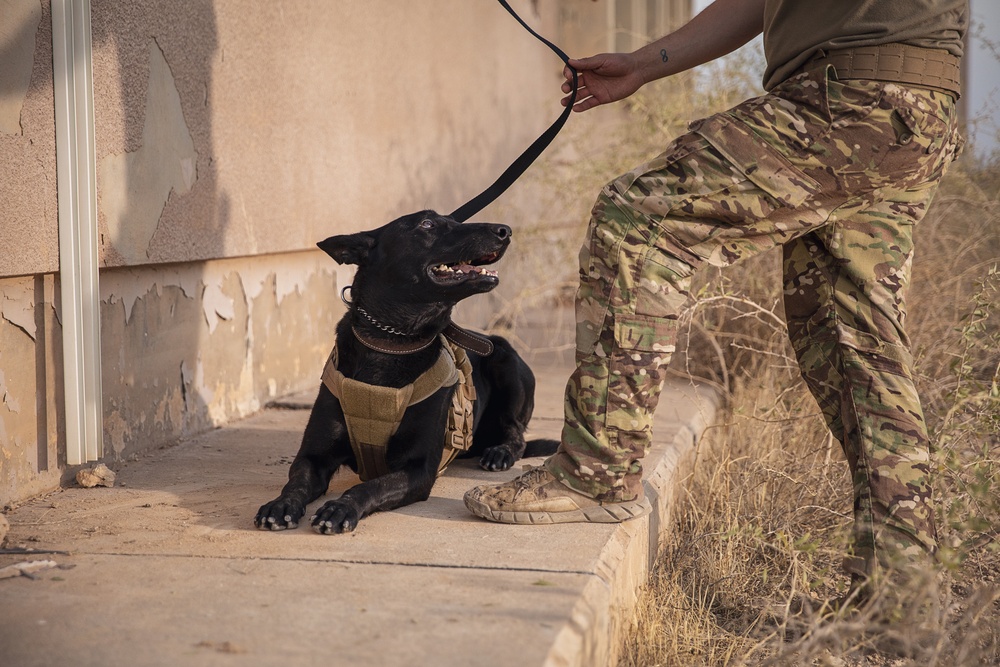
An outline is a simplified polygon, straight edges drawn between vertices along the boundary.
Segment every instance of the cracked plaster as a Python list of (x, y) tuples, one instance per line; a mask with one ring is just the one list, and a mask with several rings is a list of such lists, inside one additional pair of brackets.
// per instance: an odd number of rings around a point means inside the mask
[[(192, 432), (256, 412), (266, 400), (299, 385), (302, 370), (315, 363), (318, 369), (331, 343), (337, 312), (332, 265), (328, 258), (317, 252), (249, 260), (222, 260), (193, 265), (125, 269), (108, 273), (102, 284), (106, 430), (117, 453), (158, 438), (157, 432)], [(166, 356), (161, 348), (166, 344), (174, 349)], [(318, 371), (304, 376), (310, 381)]]
[(34, 297), (33, 288), (24, 283), (19, 284), (13, 283), (3, 284), (3, 288), (0, 294), (0, 316), (23, 331), (34, 340), (36, 336), (36, 329), (34, 307)]
[(149, 76), (141, 147), (135, 151), (109, 155), (101, 159), (98, 171), (98, 183), (101, 190), (101, 205), (114, 248), (131, 264), (147, 263), (149, 245), (156, 231), (160, 216), (171, 194), (187, 194), (197, 179), (197, 156), (190, 131), (185, 121), (178, 92), (169, 65), (156, 41), (151, 39), (149, 49)]
[[(333, 340), (335, 322), (342, 311), (335, 290), (335, 264), (321, 252), (315, 251), (265, 257), (221, 260), (199, 263), (104, 270), (101, 276), (101, 319), (105, 460), (110, 465), (203, 430), (252, 414), (271, 398), (318, 386), (319, 373)], [(58, 281), (49, 275), (40, 286), (37, 278), (0, 278), (0, 504), (54, 487), (68, 471), (62, 458), (60, 330), (56, 317)]]

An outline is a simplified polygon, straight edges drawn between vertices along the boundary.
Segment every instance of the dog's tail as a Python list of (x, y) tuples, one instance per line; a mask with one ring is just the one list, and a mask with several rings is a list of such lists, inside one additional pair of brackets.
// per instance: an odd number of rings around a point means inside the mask
[(522, 457), (548, 456), (554, 454), (557, 450), (560, 443), (558, 440), (550, 439), (534, 439), (527, 441), (525, 451)]

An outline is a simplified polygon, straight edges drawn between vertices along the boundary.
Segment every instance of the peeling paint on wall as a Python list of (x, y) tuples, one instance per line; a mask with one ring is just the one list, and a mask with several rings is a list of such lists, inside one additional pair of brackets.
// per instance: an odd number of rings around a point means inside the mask
[(209, 283), (205, 288), (202, 301), (205, 318), (208, 325), (210, 333), (214, 333), (220, 319), (228, 321), (233, 319), (234, 315), (234, 300), (223, 292), (221, 284), (215, 283)]
[(36, 331), (33, 290), (25, 284), (5, 284), (0, 295), (0, 316), (12, 324), (18, 327), (34, 340), (36, 336)]
[[(337, 295), (334, 263), (320, 251), (172, 265), (106, 269), (101, 272), (101, 304), (103, 411), (107, 464), (120, 461), (255, 412), (270, 399), (296, 391), (315, 390), (343, 308)], [(53, 487), (66, 469), (61, 430), (60, 328), (54, 317), (59, 284), (54, 276), (0, 279), (0, 462), (0, 505)], [(26, 335), (34, 316), (34, 338)]]
[(102, 339), (105, 400), (105, 430), (116, 456), (124, 456), (155, 444), (252, 414), (270, 398), (315, 384), (332, 341), (335, 322), (342, 310), (335, 291), (334, 263), (318, 252), (159, 267), (134, 268), (102, 272)]
[(105, 284), (103, 275), (101, 285), (102, 301), (111, 304), (120, 302), (124, 305), (125, 325), (129, 323), (135, 303), (138, 299), (147, 296), (152, 290), (160, 297), (164, 286), (178, 287), (187, 298), (198, 298), (204, 288), (200, 280), (200, 271), (177, 265), (165, 267), (158, 267), (154, 278), (151, 283), (146, 277), (149, 273), (140, 269), (123, 269), (107, 274), (109, 281)]
[(149, 79), (141, 146), (137, 151), (110, 155), (99, 161), (98, 182), (101, 193), (101, 209), (105, 215), (113, 246), (131, 263), (139, 264), (148, 261), (147, 249), (157, 227), (161, 213), (172, 192), (178, 195), (188, 193), (197, 179), (196, 154), (191, 134), (185, 121), (178, 92), (168, 64), (155, 40), (150, 40)]
[[(58, 409), (48, 396), (48, 390), (55, 385), (53, 371), (58, 358), (53, 353), (54, 339), (51, 309), (43, 306), (46, 298), (54, 298), (53, 280), (40, 277), (0, 279), (1, 302), (6, 316), (0, 318), (0, 508), (8, 501), (14, 488), (28, 494), (42, 490), (36, 482), (41, 479), (50, 485), (59, 480), (57, 475), (45, 474), (55, 457), (48, 446), (59, 430)], [(27, 335), (26, 326), (35, 335)]]
[[(2, 403), (11, 413), (20, 413), (21, 410), (19, 401), (11, 395), (6, 384), (6, 378), (1, 368), (0, 370), (0, 397), (2, 397)], [(2, 429), (2, 422), (0, 422), (0, 429)]]
[(0, 53), (4, 53), (4, 60), (0, 70), (0, 132), (8, 134), (21, 134), (21, 112), (29, 87), (34, 61), (35, 37), (42, 15), (42, 8), (38, 0), (0, 0)]
[(125, 443), (131, 433), (131, 429), (128, 423), (117, 412), (113, 412), (105, 417), (104, 422), (105, 443), (110, 442), (115, 458), (121, 459), (125, 448)]

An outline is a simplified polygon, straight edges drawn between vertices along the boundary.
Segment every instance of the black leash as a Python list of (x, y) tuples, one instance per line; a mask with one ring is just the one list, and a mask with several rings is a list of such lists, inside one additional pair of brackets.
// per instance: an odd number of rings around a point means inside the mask
[[(578, 76), (576, 70), (570, 68), (572, 72), (572, 88), (569, 103), (555, 122), (532, 143), (501, 175), (492, 185), (452, 213), (450, 217), (459, 222), (464, 222), (498, 198), (510, 185), (514, 183), (533, 162), (548, 146), (561, 129), (569, 117), (576, 99), (578, 84)], [(522, 19), (510, 6), (506, 0), (498, 0), (503, 7), (530, 33), (558, 55), (568, 68), (568, 56), (555, 45), (540, 35), (527, 24)]]

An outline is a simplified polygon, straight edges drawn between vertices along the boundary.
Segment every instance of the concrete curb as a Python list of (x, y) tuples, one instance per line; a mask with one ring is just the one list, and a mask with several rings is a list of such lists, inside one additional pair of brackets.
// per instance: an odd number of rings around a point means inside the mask
[[(50, 557), (60, 569), (0, 581), (0, 650), (8, 664), (26, 667), (65, 664), (139, 667), (167, 665), (266, 667), (277, 664), (330, 667), (435, 665), (443, 667), (529, 665), (614, 665), (640, 590), (647, 579), (668, 521), (675, 487), (692, 468), (699, 436), (713, 420), (717, 403), (712, 392), (679, 381), (665, 386), (655, 421), (655, 443), (644, 460), (646, 489), (655, 507), (651, 515), (622, 524), (501, 525), (475, 519), (462, 504), (463, 492), (477, 484), (502, 482), (521, 473), (520, 465), (502, 473), (488, 473), (470, 461), (458, 461), (437, 481), (429, 501), (370, 516), (349, 536), (319, 536), (306, 527), (278, 533), (256, 531), (250, 523), (258, 505), (278, 493), (309, 412), (271, 409), (119, 467), (115, 488), (69, 488), (22, 505), (8, 515), (11, 526), (7, 546), (54, 551)], [(558, 437), (562, 422), (562, 391), (569, 368), (565, 362), (552, 366), (536, 365), (539, 395), (529, 437)], [(328, 496), (307, 508), (307, 514), (358, 481), (343, 471), (334, 477)], [(0, 567), (38, 558), (26, 552), (0, 555)]]
[[(646, 517), (619, 525), (602, 549), (595, 567), (595, 577), (586, 585), (567, 622), (562, 628), (545, 662), (546, 667), (615, 665), (639, 596), (653, 569), (662, 539), (669, 528), (672, 504), (679, 482), (692, 471), (696, 456), (696, 447), (702, 433), (713, 422), (718, 406), (718, 395), (703, 388), (685, 387), (689, 392), (697, 391), (695, 400), (678, 385), (672, 390), (665, 386), (663, 399), (674, 400), (673, 415), (656, 416), (657, 442), (647, 459), (659, 457), (652, 469), (645, 472), (644, 484), (646, 493), (653, 505), (653, 512)], [(676, 402), (680, 397), (698, 407), (694, 412), (677, 407)]]

